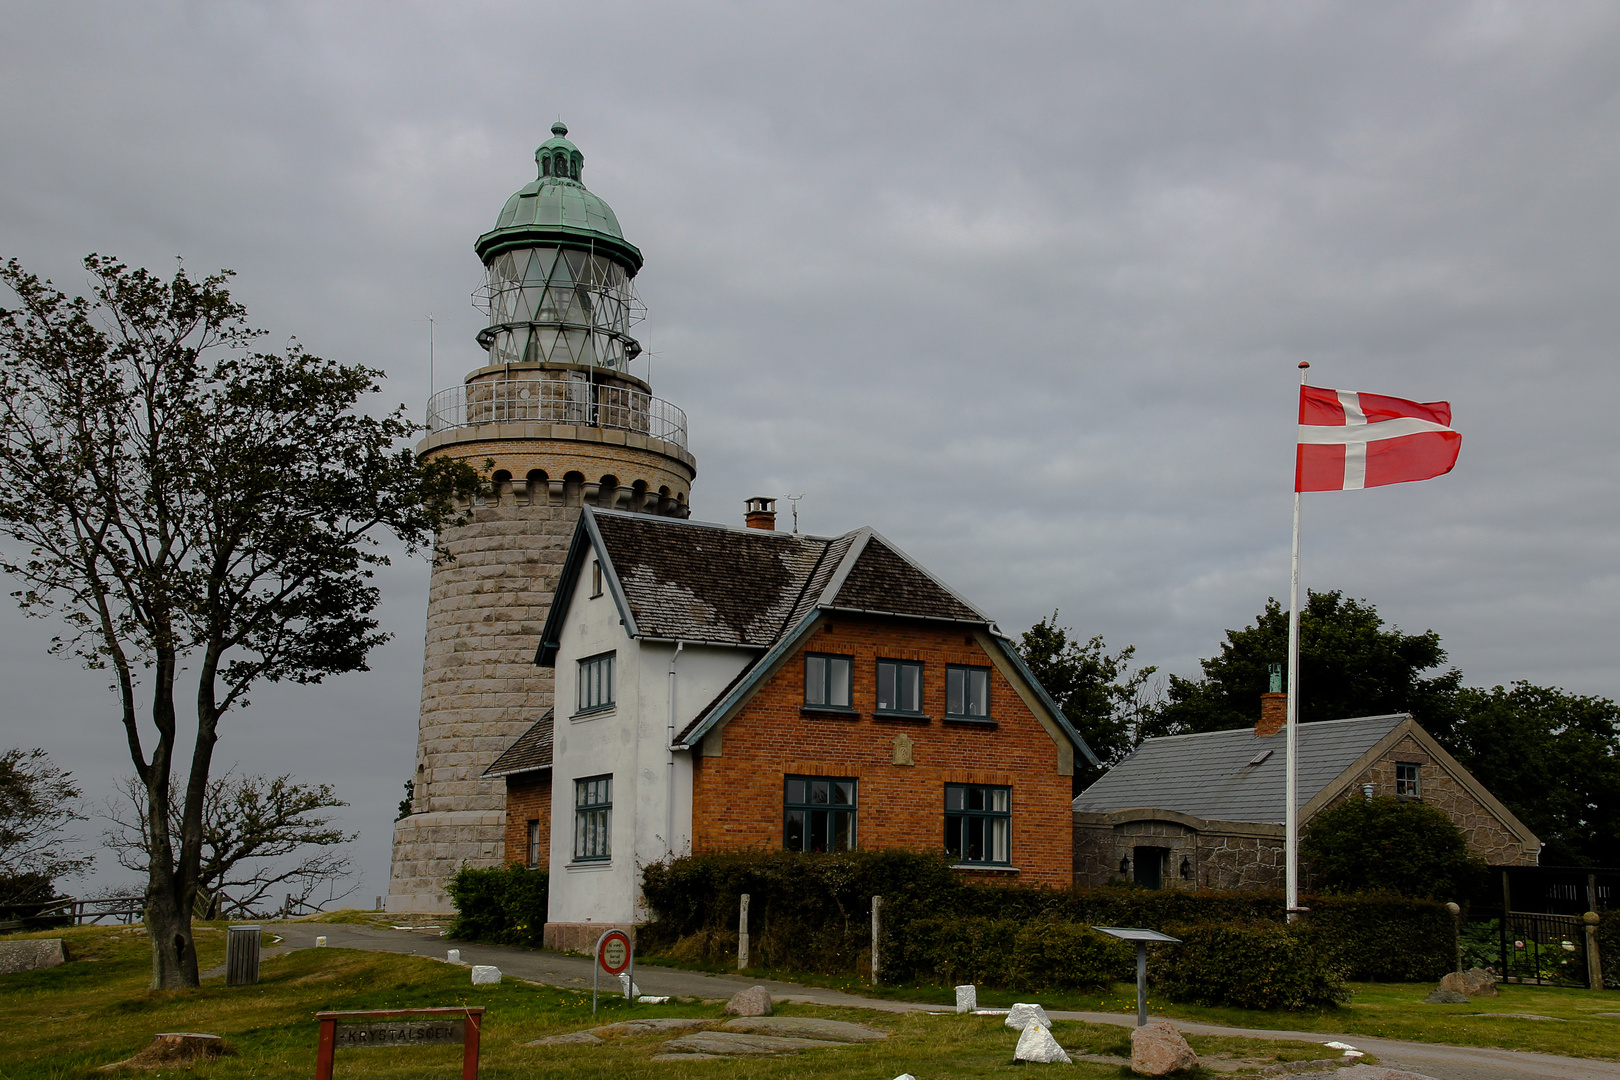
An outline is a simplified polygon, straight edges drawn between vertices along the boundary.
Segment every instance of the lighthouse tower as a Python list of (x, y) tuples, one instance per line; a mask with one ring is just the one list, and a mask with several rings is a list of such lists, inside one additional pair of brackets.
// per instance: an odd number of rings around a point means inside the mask
[(493, 230), (479, 237), (474, 247), (487, 272), (477, 296), (490, 321), (477, 337), (488, 362), (467, 374), (462, 384), (432, 395), (427, 409), (428, 435), (417, 447), (419, 456), (448, 455), (480, 467), (493, 460), (492, 485), (466, 512), (466, 524), (446, 529), (439, 541), (453, 559), (434, 565), (430, 586), (418, 747), (411, 813), (396, 822), (388, 911), (448, 912), (445, 884), (462, 865), (493, 866), (504, 861), (504, 782), (482, 775), (495, 758), (552, 707), (552, 670), (534, 666), (535, 651), (575, 521), (585, 505), (685, 518), (696, 464), (687, 447), (686, 415), (628, 372), (641, 347), (629, 333), (641, 310), (632, 285), (643, 255), (625, 239), (612, 209), (581, 183), (583, 157), (560, 122), (535, 153), (539, 176), (508, 199)]

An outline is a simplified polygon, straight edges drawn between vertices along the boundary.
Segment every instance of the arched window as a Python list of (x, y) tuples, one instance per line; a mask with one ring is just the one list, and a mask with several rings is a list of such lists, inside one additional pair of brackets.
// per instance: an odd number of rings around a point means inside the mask
[(548, 155), (541, 159), (542, 176), (551, 176), (551, 157)]
[(556, 174), (563, 177), (568, 177), (568, 164), (566, 152), (560, 151), (555, 154), (555, 166)]

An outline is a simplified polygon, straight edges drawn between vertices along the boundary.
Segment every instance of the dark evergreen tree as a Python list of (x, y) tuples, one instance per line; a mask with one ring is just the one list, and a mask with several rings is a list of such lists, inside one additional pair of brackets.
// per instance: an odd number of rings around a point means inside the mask
[[(1384, 623), (1372, 603), (1345, 599), (1340, 591), (1310, 592), (1301, 616), (1300, 716), (1306, 722), (1410, 711), (1425, 727), (1447, 729), (1453, 722), (1461, 673), (1451, 667), (1425, 676), (1445, 664), (1447, 656), (1435, 631), (1409, 635)], [(1269, 665), (1282, 664), (1286, 679), (1288, 612), (1271, 598), (1252, 626), (1228, 631), (1219, 655), (1202, 661), (1203, 677), (1194, 681), (1170, 675), (1167, 700), (1150, 722), (1150, 735), (1211, 731), (1253, 726), (1258, 717), (1261, 695), (1269, 689)]]

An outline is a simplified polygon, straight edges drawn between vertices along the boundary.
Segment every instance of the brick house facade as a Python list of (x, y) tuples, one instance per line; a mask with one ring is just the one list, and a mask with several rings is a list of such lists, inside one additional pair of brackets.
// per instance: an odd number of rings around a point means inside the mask
[[(1061, 886), (1072, 877), (1069, 806), (1075, 753), (1097, 760), (991, 620), (870, 528), (831, 538), (774, 532), (767, 500), (751, 500), (750, 529), (588, 509), (581, 514), (535, 659), (555, 671), (556, 709), (491, 765), (489, 776), (506, 776), (508, 860), (533, 821), (549, 837), (550, 909), (545, 938), (548, 948), (585, 948), (608, 926), (632, 929), (648, 916), (640, 892), (641, 867), (683, 853), (782, 847), (812, 852), (895, 847), (947, 853), (963, 871), (994, 880)], [(549, 819), (537, 806), (549, 791)]]
[[(1276, 725), (1264, 722), (1254, 731), (1227, 731), (1151, 739), (1073, 801), (1074, 884), (1095, 886), (1123, 878), (1156, 888), (1279, 889), (1284, 881), (1283, 742)], [(1407, 714), (1304, 724), (1300, 729), (1300, 823), (1303, 830), (1315, 814), (1337, 801), (1374, 794), (1421, 800), (1442, 810), (1461, 828), (1473, 853), (1493, 865), (1536, 865), (1541, 841)], [(1309, 888), (1309, 863), (1301, 861), (1302, 882)]]

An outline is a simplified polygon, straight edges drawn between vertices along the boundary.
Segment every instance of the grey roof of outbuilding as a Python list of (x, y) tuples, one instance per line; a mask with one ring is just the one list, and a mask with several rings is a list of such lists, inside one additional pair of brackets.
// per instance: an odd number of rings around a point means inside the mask
[[(1211, 820), (1279, 824), (1285, 820), (1285, 734), (1259, 738), (1246, 729), (1163, 737), (1148, 740), (1072, 801), (1075, 811), (1100, 812), (1144, 808), (1169, 810)], [(1298, 804), (1301, 808), (1402, 722), (1411, 718), (1406, 713), (1301, 724), (1298, 734)], [(1269, 750), (1270, 754), (1257, 764), (1250, 763)]]
[(553, 765), (553, 752), (554, 710), (548, 709), (545, 714), (500, 755), (485, 771), (484, 776), (503, 776), (549, 768)]

